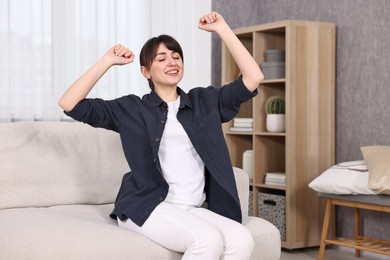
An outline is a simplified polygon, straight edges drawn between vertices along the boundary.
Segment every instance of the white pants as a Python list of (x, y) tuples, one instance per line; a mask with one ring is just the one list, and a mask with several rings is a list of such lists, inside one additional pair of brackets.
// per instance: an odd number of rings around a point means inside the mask
[(161, 245), (171, 250), (184, 253), (182, 259), (189, 260), (193, 260), (197, 259), (204, 260), (216, 260), (220, 259), (227, 260), (245, 260), (250, 258), (254, 245), (253, 237), (246, 227), (239, 223), (215, 213), (207, 209), (197, 207), (178, 205), (166, 202), (162, 202), (153, 212), (141, 228), (129, 219), (123, 222), (118, 219), (119, 226), (141, 234)]

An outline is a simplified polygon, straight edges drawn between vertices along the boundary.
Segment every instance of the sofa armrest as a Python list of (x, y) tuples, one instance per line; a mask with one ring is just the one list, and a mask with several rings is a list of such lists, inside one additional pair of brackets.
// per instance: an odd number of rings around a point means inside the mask
[(238, 194), (241, 206), (242, 215), (243, 223), (247, 220), (248, 216), (248, 212), (249, 194), (249, 177), (247, 173), (243, 169), (235, 167), (233, 167), (234, 174), (236, 182)]

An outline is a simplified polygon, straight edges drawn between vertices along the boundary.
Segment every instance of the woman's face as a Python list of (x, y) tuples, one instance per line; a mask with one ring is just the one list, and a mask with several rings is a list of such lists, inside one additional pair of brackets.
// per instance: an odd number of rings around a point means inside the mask
[(184, 71), (183, 61), (179, 53), (171, 51), (166, 47), (164, 43), (161, 43), (158, 48), (156, 55), (150, 68), (147, 72), (145, 76), (150, 78), (153, 82), (156, 88), (168, 86), (176, 87), (180, 80), (182, 79)]

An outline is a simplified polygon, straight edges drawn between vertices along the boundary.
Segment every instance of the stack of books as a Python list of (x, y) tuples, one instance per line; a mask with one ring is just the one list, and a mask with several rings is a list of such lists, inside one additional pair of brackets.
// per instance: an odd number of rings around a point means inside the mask
[(265, 182), (265, 184), (274, 185), (282, 186), (286, 186), (286, 177), (285, 173), (277, 172), (269, 172), (271, 173), (266, 173)]
[(234, 118), (233, 121), (233, 125), (234, 126), (230, 127), (230, 131), (238, 131), (249, 132), (253, 131), (253, 118)]

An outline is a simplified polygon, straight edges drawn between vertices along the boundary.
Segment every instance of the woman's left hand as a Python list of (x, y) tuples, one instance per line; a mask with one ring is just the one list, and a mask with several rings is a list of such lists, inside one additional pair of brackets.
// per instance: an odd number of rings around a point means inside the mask
[(204, 16), (203, 16), (199, 19), (198, 28), (209, 32), (216, 32), (222, 25), (226, 25), (226, 23), (224, 19), (221, 15), (214, 11)]

